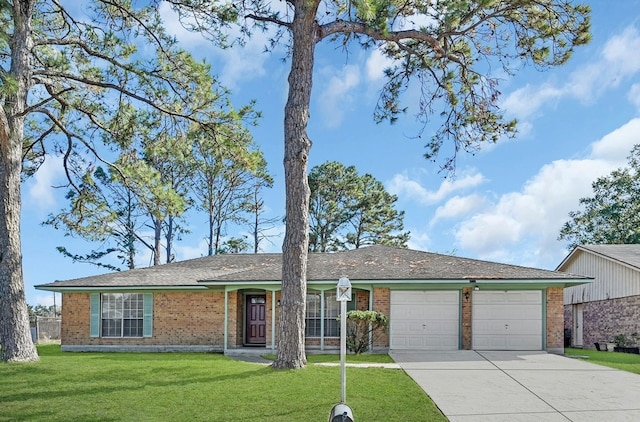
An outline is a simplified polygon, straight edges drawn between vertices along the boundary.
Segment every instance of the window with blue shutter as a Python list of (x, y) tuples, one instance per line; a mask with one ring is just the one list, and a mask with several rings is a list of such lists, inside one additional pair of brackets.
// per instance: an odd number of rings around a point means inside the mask
[(151, 337), (153, 330), (153, 293), (105, 293), (99, 294), (91, 294), (90, 309), (91, 320), (90, 325), (90, 337)]

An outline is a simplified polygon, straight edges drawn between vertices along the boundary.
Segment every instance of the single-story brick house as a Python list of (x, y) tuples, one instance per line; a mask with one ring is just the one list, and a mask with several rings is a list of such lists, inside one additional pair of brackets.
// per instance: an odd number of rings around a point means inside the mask
[[(585, 277), (553, 271), (509, 265), (386, 246), (370, 247), (335, 253), (310, 253), (308, 258), (307, 285), (306, 344), (308, 350), (330, 350), (339, 346), (338, 302), (334, 299), (338, 278), (346, 275), (352, 283), (353, 298), (348, 308), (378, 310), (390, 317), (390, 328), (387, 336), (373, 346), (380, 351), (405, 349), (440, 350), (476, 349), (489, 350), (532, 350), (563, 351), (563, 288), (590, 281)], [(63, 293), (61, 349), (69, 351), (112, 350), (182, 350), (227, 352), (250, 346), (274, 350), (276, 346), (281, 280), (281, 254), (230, 254), (205, 257), (153, 267), (38, 285), (37, 289)]]
[(634, 333), (640, 334), (640, 244), (623, 245), (586, 245), (575, 247), (557, 268), (557, 270), (577, 274), (583, 274), (594, 278), (592, 283), (565, 288), (564, 295), (565, 327), (571, 330), (571, 344), (575, 347), (594, 348), (595, 342), (612, 342), (615, 336), (621, 334), (629, 338)]

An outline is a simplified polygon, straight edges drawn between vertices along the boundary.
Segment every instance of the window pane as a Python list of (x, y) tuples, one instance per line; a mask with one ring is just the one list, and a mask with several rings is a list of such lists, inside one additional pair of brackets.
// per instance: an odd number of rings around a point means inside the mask
[(119, 293), (102, 293), (101, 308), (102, 322), (101, 335), (104, 337), (143, 337), (143, 294), (132, 293), (125, 294)]
[(307, 301), (306, 306), (306, 315), (309, 319), (309, 317), (320, 317), (321, 311), (320, 301), (321, 297), (319, 292), (308, 292), (306, 298)]
[(307, 318), (306, 321), (305, 331), (305, 335), (308, 337), (320, 337), (320, 329), (321, 321), (318, 317), (318, 319), (313, 318), (311, 319)]
[(325, 317), (328, 318), (332, 317), (334, 318), (338, 316), (340, 308), (340, 303), (336, 299), (336, 295), (335, 290), (331, 292), (325, 292)]
[(122, 335), (121, 328), (121, 321), (114, 319), (102, 319), (102, 337), (119, 337)]
[(339, 321), (334, 318), (328, 318), (326, 319), (325, 320), (325, 337), (338, 337), (340, 336)]
[(125, 319), (123, 322), (123, 337), (142, 337), (142, 320), (136, 319)]

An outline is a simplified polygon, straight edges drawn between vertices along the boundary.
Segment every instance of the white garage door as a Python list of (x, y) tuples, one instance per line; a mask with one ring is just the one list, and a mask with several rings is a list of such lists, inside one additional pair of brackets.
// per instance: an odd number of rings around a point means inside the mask
[(459, 341), (459, 291), (391, 291), (390, 330), (390, 349), (395, 350), (457, 350)]
[(477, 291), (473, 294), (472, 309), (472, 327), (473, 349), (480, 350), (542, 350), (542, 291)]

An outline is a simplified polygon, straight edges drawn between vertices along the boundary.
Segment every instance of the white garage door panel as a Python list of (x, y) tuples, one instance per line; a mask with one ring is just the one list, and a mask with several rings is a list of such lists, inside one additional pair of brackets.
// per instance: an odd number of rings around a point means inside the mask
[(457, 350), (459, 334), (459, 291), (391, 291), (390, 339), (390, 349), (441, 350)]
[(522, 319), (527, 320), (534, 318), (539, 319), (542, 315), (541, 303), (533, 304), (478, 304), (474, 302), (473, 304), (475, 311), (474, 316), (481, 319), (498, 320), (503, 320), (507, 316), (512, 320)]
[(473, 348), (479, 350), (540, 350), (542, 346), (542, 291), (480, 291), (473, 293), (472, 312), (472, 318)]

